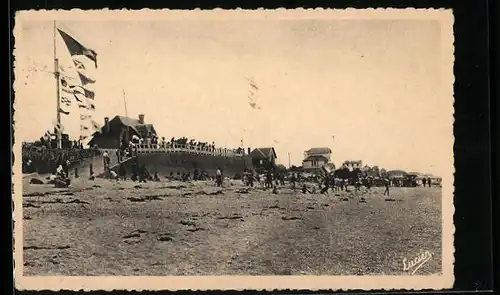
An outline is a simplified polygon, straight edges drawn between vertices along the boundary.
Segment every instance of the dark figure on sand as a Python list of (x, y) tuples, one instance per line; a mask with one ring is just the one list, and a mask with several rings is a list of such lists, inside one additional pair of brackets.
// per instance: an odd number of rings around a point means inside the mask
[(292, 173), (290, 180), (291, 186), (292, 184), (292, 189), (295, 190), (296, 188), (296, 181), (297, 181), (295, 173)]
[(266, 178), (265, 185), (266, 188), (271, 188), (273, 187), (272, 180), (273, 182), (273, 178), (272, 176), (271, 171), (268, 170), (266, 174)]
[(389, 197), (390, 192), (389, 191), (390, 183), (389, 179), (385, 179), (384, 181), (385, 187), (384, 195), (387, 195)]
[(361, 186), (361, 181), (358, 177), (358, 179), (356, 179), (355, 184), (355, 191), (359, 191)]
[(159, 176), (157, 172), (155, 172), (154, 175), (154, 179), (153, 180), (157, 182), (161, 180), (160, 179)]
[(279, 181), (281, 186), (285, 186), (285, 177), (284, 173), (280, 173), (279, 176)]
[(323, 181), (323, 186), (320, 192), (323, 194), (324, 194), (328, 193), (330, 181), (328, 174), (327, 177), (326, 175)]
[(146, 168), (145, 165), (142, 165), (139, 172), (139, 183), (143, 182), (146, 183), (149, 178), (149, 173)]
[(222, 171), (219, 167), (216, 172), (216, 185), (217, 187), (221, 187), (222, 185)]
[(127, 174), (126, 165), (124, 164), (120, 164), (119, 167), (119, 176), (124, 180), (126, 180), (127, 176)]

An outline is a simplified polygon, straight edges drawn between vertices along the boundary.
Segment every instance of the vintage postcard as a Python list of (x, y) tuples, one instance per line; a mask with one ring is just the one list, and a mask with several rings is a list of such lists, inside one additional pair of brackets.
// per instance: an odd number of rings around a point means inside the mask
[(328, 10), (322, 9), (220, 10), (20, 11), (15, 17), (14, 118), (15, 135), (13, 169), (15, 285), (20, 290), (245, 290), (340, 290), (441, 289), (453, 287), (454, 244), (453, 67), (453, 11), (442, 9), (404, 9)]

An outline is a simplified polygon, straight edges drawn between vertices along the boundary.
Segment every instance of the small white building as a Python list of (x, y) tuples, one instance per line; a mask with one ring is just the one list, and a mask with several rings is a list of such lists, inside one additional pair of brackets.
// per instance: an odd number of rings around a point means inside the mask
[(312, 148), (304, 152), (304, 159), (302, 162), (302, 167), (305, 171), (312, 172), (321, 170), (323, 166), (330, 163), (332, 150), (330, 148), (322, 147), (318, 148)]

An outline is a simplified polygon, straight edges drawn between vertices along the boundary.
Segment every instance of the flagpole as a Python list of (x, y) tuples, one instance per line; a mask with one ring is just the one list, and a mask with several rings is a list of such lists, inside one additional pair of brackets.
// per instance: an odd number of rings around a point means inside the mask
[(125, 117), (128, 117), (127, 108), (126, 97), (124, 89), (122, 89), (124, 102), (125, 113)]
[(53, 32), (54, 66), (55, 68), (54, 73), (56, 81), (56, 93), (57, 101), (56, 105), (57, 109), (56, 115), (57, 125), (55, 129), (56, 129), (57, 139), (57, 148), (62, 148), (61, 120), (60, 109), (60, 103), (59, 74), (60, 76), (59, 69), (59, 64), (56, 53), (56, 22), (54, 19), (53, 26)]
[(335, 161), (333, 159), (335, 156), (334, 152), (335, 144), (335, 135), (332, 135), (332, 143), (333, 141), (332, 148), (332, 157), (331, 161), (335, 166)]

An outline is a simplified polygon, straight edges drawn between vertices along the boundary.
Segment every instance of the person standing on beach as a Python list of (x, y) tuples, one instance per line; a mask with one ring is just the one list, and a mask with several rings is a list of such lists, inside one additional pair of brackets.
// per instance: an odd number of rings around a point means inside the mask
[(330, 181), (328, 173), (324, 178), (323, 183), (323, 185), (321, 191), (322, 194), (327, 194), (329, 189)]
[(219, 167), (216, 172), (216, 185), (217, 187), (221, 187), (222, 185), (222, 171)]
[(119, 165), (119, 176), (125, 181), (127, 178), (127, 174), (126, 165), (123, 163)]
[(390, 182), (388, 178), (386, 178), (385, 180), (384, 178), (385, 190), (383, 195), (385, 196), (387, 193), (388, 198), (390, 193), (389, 192)]
[(266, 174), (266, 178), (265, 187), (268, 188), (272, 188), (273, 186), (273, 178), (270, 170), (268, 170)]
[(296, 179), (297, 181), (295, 173), (292, 173), (291, 177), (290, 178), (290, 182), (292, 186), (292, 189), (295, 190), (296, 188)]
[(428, 186), (430, 189), (431, 185), (431, 180), (430, 176), (427, 180)]
[(103, 156), (103, 160), (104, 168), (106, 169), (108, 166), (108, 156), (109, 158), (107, 151), (104, 151)]

